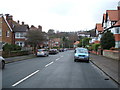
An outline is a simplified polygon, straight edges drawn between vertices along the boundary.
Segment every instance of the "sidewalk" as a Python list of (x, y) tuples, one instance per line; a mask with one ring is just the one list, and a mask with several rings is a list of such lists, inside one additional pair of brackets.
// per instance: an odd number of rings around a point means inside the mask
[(118, 76), (118, 67), (119, 69), (118, 65), (119, 67), (118, 62), (120, 61), (112, 59), (99, 55), (91, 54), (90, 53), (91, 59), (92, 64), (93, 63), (104, 72), (111, 78), (115, 81), (120, 84), (120, 82)]
[(19, 61), (27, 59), (34, 58), (36, 56), (32, 54), (29, 55), (19, 56), (13, 57), (5, 58), (5, 63), (9, 63), (17, 61)]

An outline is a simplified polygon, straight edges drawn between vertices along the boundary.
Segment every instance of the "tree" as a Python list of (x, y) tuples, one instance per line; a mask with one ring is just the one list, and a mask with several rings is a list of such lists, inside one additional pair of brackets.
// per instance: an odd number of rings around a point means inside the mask
[(32, 46), (33, 48), (34, 46), (34, 52), (39, 46), (39, 45), (43, 43), (43, 41), (46, 41), (46, 38), (45, 33), (44, 33), (39, 30), (30, 30), (27, 32), (26, 39), (27, 37), (26, 43)]
[(110, 49), (110, 48), (115, 46), (115, 39), (113, 35), (114, 34), (109, 31), (105, 32), (107, 33), (104, 33), (101, 39), (101, 47), (104, 49)]

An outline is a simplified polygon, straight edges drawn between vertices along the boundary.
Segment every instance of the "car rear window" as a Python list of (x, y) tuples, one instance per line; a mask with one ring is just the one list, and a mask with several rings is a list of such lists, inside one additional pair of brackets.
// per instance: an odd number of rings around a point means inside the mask
[(86, 49), (79, 49), (75, 52), (80, 53), (88, 53), (88, 50)]
[(38, 49), (39, 52), (43, 51), (47, 51), (48, 50), (42, 49)]

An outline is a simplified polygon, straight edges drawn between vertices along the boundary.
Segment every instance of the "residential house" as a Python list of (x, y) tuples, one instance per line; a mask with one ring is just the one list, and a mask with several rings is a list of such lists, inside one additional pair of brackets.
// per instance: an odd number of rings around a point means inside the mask
[(95, 43), (96, 42), (100, 42), (101, 36), (102, 38), (103, 28), (101, 23), (97, 23), (95, 27), (96, 39)]
[(14, 30), (15, 36), (15, 44), (20, 45), (18, 46), (24, 47), (25, 46), (25, 42), (26, 38), (25, 36), (28, 30), (29, 30), (29, 27), (26, 23), (25, 25), (23, 21), (21, 25), (20, 24), (18, 25), (14, 25), (13, 32)]
[(40, 42), (39, 45), (40, 48), (48, 48), (48, 44), (49, 40), (48, 42), (48, 37), (47, 33), (42, 31), (42, 26), (38, 25), (40, 26), (36, 27), (33, 25), (32, 24), (29, 30), (34, 30), (32, 31), (37, 30), (41, 31), (42, 35), (47, 38), (46, 39), (44, 42)]
[(108, 10), (107, 9), (106, 14), (104, 14), (102, 22), (102, 25), (104, 29), (104, 32), (109, 31), (111, 31), (113, 34), (115, 38), (115, 48), (119, 48), (120, 46), (120, 6), (118, 6), (118, 10)]
[[(2, 46), (7, 43), (12, 44), (13, 43), (13, 39), (14, 37), (13, 37), (13, 31), (9, 23), (8, 20), (10, 20), (10, 21), (13, 19), (11, 18), (12, 16), (9, 17), (9, 18), (7, 18), (7, 21), (5, 17), (5, 15), (2, 14), (0, 15), (0, 53), (2, 50)], [(1, 54), (1, 53), (0, 54)]]
[(81, 42), (79, 41), (75, 41), (74, 44), (74, 46), (72, 47), (77, 48), (79, 43)]
[(58, 47), (59, 48), (61, 43), (61, 39), (59, 38), (54, 38), (49, 40), (49, 45), (48, 43), (49, 48)]

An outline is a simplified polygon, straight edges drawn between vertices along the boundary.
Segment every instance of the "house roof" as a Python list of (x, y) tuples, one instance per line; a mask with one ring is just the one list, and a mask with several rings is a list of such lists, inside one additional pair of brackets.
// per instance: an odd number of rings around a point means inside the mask
[(101, 23), (97, 23), (95, 29), (100, 32), (103, 31), (103, 28)]
[(80, 43), (81, 42), (77, 41), (73, 44), (76, 45)]
[(16, 25), (13, 29), (13, 31), (18, 32), (26, 32), (28, 29), (28, 25)]
[(93, 42), (96, 44), (101, 42), (97, 40)]
[(106, 14), (103, 14), (103, 19), (106, 20)]
[(3, 15), (2, 16), (2, 17), (9, 28), (11, 32), (13, 31), (9, 24)]
[(107, 10), (106, 12), (109, 17), (110, 20), (113, 21), (118, 21), (119, 20), (118, 17), (118, 10)]
[(120, 20), (114, 25), (115, 26), (120, 26)]

